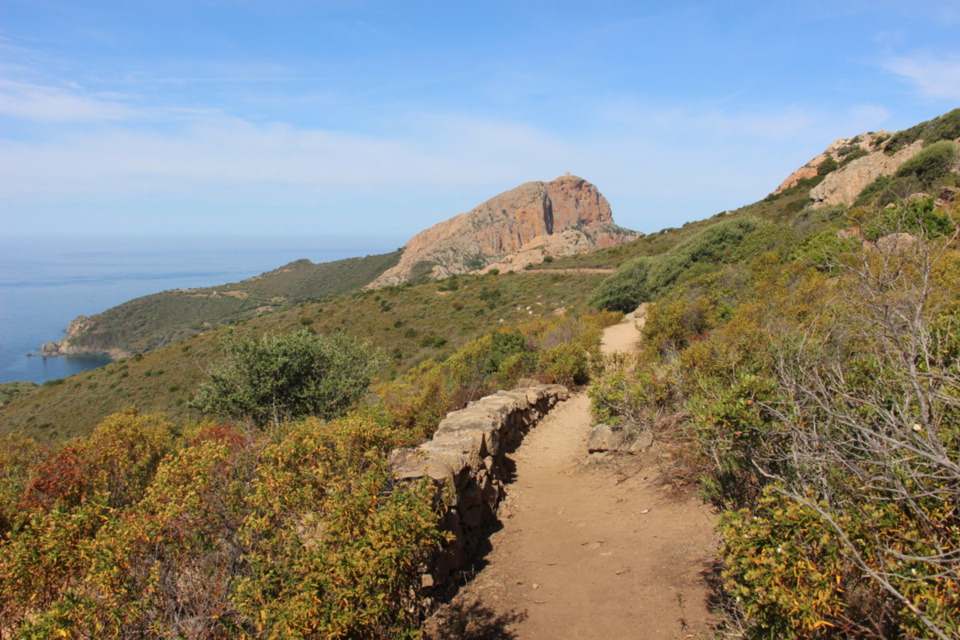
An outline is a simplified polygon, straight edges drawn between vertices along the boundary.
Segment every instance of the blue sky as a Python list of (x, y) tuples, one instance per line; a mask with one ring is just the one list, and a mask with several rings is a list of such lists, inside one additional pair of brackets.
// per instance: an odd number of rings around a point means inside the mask
[(902, 129), (960, 106), (960, 3), (956, 0), (864, 0), (612, 2), (456, 1), (416, 2), (268, 0), (2, 0), (0, 7), (0, 231), (3, 235), (302, 234), (409, 236), (524, 181), (553, 179), (568, 170), (595, 183), (609, 200), (620, 225), (649, 232), (757, 201), (835, 139), (867, 131)]

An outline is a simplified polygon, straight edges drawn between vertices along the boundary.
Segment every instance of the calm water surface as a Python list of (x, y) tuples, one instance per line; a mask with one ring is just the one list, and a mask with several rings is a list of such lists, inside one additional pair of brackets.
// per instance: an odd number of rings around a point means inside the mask
[(354, 237), (180, 238), (0, 238), (0, 382), (27, 381), (42, 383), (103, 365), (109, 360), (95, 357), (48, 358), (28, 357), (28, 352), (37, 352), (44, 342), (61, 340), (69, 322), (79, 315), (93, 315), (130, 299), (168, 289), (210, 286), (242, 280), (305, 257), (316, 263), (392, 251), (405, 242), (396, 238)]

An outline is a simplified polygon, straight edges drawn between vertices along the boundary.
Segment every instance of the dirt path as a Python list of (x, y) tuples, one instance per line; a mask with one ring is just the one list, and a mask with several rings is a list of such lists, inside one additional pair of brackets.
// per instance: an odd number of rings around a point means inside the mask
[[(703, 575), (714, 553), (713, 517), (697, 498), (673, 500), (653, 482), (657, 468), (625, 467), (589, 459), (586, 445), (591, 426), (588, 398), (582, 392), (556, 407), (526, 438), (513, 457), (516, 464), (516, 478), (501, 509), (502, 529), (491, 536), (492, 549), (484, 559), (485, 565), (428, 627), (431, 638), (547, 640), (580, 639), (606, 640), (696, 638), (707, 632), (711, 620), (705, 602), (709, 592)], [(604, 332), (604, 351), (634, 349), (639, 335), (631, 319)]]
[(616, 268), (593, 267), (567, 268), (555, 268), (542, 267), (533, 270), (539, 272), (559, 273), (582, 274), (611, 274), (616, 272)]

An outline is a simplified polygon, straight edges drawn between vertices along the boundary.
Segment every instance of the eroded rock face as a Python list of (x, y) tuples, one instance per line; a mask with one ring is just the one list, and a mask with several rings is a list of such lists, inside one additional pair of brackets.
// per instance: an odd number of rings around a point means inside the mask
[(880, 150), (880, 143), (890, 137), (889, 132), (882, 131), (874, 133), (865, 133), (852, 138), (840, 138), (831, 143), (826, 150), (789, 175), (773, 193), (777, 194), (798, 184), (801, 179), (810, 178), (817, 176), (820, 165), (830, 157), (839, 164), (851, 153), (858, 150), (862, 152), (873, 153)]
[(615, 246), (637, 238), (641, 234), (617, 227), (613, 220), (609, 204), (592, 183), (568, 174), (550, 182), (530, 182), (498, 195), (470, 211), (438, 224), (418, 234), (407, 243), (399, 263), (370, 284), (370, 288), (401, 284), (421, 274), (427, 274), (434, 279), (491, 268), (501, 265), (517, 268), (532, 262), (539, 262), (546, 255), (558, 256)]
[(877, 151), (856, 160), (827, 175), (823, 181), (811, 190), (810, 195), (813, 204), (817, 206), (844, 205), (848, 206), (853, 204), (863, 189), (882, 175), (893, 175), (901, 165), (922, 149), (923, 141), (916, 141), (890, 157), (881, 151)]

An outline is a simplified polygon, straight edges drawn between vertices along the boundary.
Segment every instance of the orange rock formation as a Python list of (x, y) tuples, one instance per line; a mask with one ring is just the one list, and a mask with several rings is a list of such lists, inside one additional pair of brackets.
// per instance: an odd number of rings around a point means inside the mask
[(610, 205), (593, 184), (569, 174), (549, 182), (529, 182), (494, 197), (470, 211), (438, 224), (416, 235), (407, 243), (399, 263), (370, 284), (371, 288), (400, 284), (420, 275), (439, 278), (491, 268), (499, 264), (509, 264), (511, 268), (541, 260), (546, 255), (559, 256), (618, 245), (637, 238), (640, 234), (618, 227), (613, 221)]

